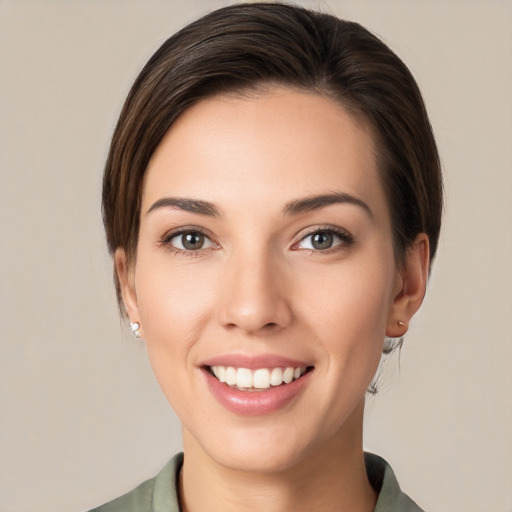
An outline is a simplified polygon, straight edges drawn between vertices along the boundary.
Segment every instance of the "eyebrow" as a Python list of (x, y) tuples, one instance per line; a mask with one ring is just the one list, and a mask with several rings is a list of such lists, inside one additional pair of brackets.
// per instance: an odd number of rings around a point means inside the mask
[(365, 202), (358, 198), (349, 194), (340, 192), (334, 192), (332, 193), (312, 196), (292, 201), (287, 204), (284, 209), (284, 215), (297, 215), (320, 209), (333, 204), (347, 203), (361, 207), (373, 220), (373, 214), (369, 206)]
[(221, 216), (216, 206), (209, 202), (202, 200), (184, 198), (164, 197), (153, 203), (146, 213), (146, 215), (155, 210), (162, 208), (175, 208), (192, 213), (200, 214), (211, 217), (216, 217)]
[[(341, 204), (346, 203), (355, 205), (361, 207), (373, 220), (373, 214), (370, 208), (365, 202), (358, 198), (349, 194), (340, 192), (333, 192), (333, 193), (311, 196), (305, 198), (294, 200), (286, 204), (283, 210), (284, 215), (298, 215), (320, 209), (333, 204)], [(185, 198), (165, 197), (154, 202), (146, 213), (146, 215), (155, 210), (163, 208), (175, 208), (192, 213), (213, 217), (219, 217), (220, 213), (217, 207), (212, 203), (202, 200)]]

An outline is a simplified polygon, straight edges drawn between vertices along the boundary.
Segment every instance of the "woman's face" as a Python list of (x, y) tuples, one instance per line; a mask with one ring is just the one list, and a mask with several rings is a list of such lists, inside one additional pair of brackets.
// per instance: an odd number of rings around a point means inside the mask
[(349, 446), (360, 441), (364, 394), (377, 368), (387, 327), (396, 323), (395, 298), (404, 286), (394, 260), (389, 212), (376, 165), (374, 144), (369, 131), (336, 103), (318, 95), (277, 88), (265, 94), (214, 97), (194, 105), (177, 120), (161, 142), (149, 163), (143, 189), (139, 239), (136, 261), (125, 279), (122, 253), (116, 254), (130, 320), (140, 322), (153, 370), (165, 394), (183, 423), (185, 450), (194, 449), (224, 466), (251, 471), (274, 471), (287, 468), (336, 443)]

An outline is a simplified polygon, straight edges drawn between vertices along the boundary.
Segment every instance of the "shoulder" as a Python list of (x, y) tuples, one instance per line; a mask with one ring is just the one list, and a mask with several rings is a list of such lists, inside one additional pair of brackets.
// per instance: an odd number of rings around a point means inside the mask
[(373, 487), (379, 494), (376, 506), (374, 512), (424, 512), (410, 497), (401, 490), (395, 475), (390, 465), (382, 458), (377, 455), (369, 453), (365, 453), (365, 463), (369, 480)]
[(88, 512), (136, 512), (150, 512), (153, 491), (156, 478), (155, 477), (144, 482), (128, 493)]
[(155, 512), (163, 509), (169, 512), (179, 512), (177, 489), (177, 480), (183, 460), (183, 454), (181, 453), (173, 457), (156, 476), (144, 482), (131, 491), (101, 506), (91, 510), (88, 512)]

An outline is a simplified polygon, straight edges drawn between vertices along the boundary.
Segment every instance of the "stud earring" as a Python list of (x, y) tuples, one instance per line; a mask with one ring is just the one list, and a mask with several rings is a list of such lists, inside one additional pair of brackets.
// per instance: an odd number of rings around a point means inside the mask
[(141, 337), (140, 328), (140, 323), (138, 322), (131, 322), (130, 325), (132, 332), (133, 336), (138, 339), (139, 338)]
[(406, 324), (406, 323), (399, 320), (398, 319), (397, 324), (400, 326), (405, 326)]

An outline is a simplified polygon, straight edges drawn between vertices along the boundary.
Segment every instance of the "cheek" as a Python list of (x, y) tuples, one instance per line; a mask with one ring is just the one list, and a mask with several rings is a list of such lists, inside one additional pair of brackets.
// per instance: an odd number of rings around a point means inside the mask
[(312, 287), (304, 282), (302, 288), (308, 292), (302, 292), (304, 306), (310, 310), (309, 317), (320, 319), (318, 326), (332, 333), (352, 332), (361, 334), (361, 341), (364, 333), (378, 337), (381, 342), (384, 338), (388, 311), (392, 299), (393, 269), (392, 265), (386, 265), (379, 261), (370, 261), (355, 265), (342, 265), (337, 269), (328, 268), (323, 272), (318, 270), (315, 274)]
[(176, 265), (172, 263), (173, 254), (146, 255), (142, 250), (138, 257), (135, 278), (135, 283), (138, 305), (145, 334), (149, 339), (162, 340), (179, 336), (186, 345), (186, 339), (182, 336), (185, 331), (192, 337), (204, 318), (214, 300), (213, 286), (211, 276), (207, 269), (198, 270), (195, 262), (191, 259), (190, 263)]
[[(394, 269), (393, 263), (388, 264), (374, 259), (357, 265), (342, 265), (335, 271), (328, 269), (323, 272), (316, 272), (314, 287), (309, 287), (309, 293), (303, 293), (302, 302), (309, 329), (318, 343), (318, 349), (329, 361), (329, 378), (333, 383), (332, 389), (352, 389), (347, 395), (356, 396), (364, 394), (379, 364), (386, 332), (387, 317), (391, 300)], [(333, 406), (337, 399), (334, 395)]]
[(138, 257), (135, 275), (135, 284), (138, 307), (149, 359), (156, 376), (166, 395), (170, 398), (167, 390), (170, 380), (175, 380), (185, 375), (192, 365), (193, 349), (210, 318), (212, 306), (215, 302), (215, 297), (213, 280), (205, 271), (199, 278), (192, 268), (193, 262), (180, 268), (169, 264), (168, 258), (173, 258), (173, 254), (154, 257), (149, 257), (142, 253)]

